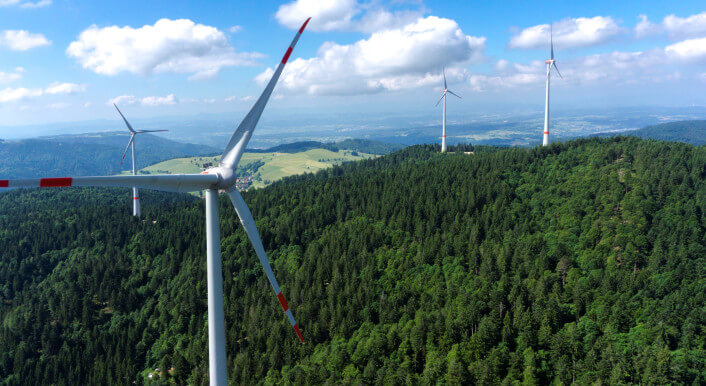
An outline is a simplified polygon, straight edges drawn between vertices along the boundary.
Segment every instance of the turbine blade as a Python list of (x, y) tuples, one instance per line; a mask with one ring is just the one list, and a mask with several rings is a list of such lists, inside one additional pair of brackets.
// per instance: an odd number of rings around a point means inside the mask
[(550, 47), (551, 52), (550, 59), (554, 60), (553, 42), (553, 29), (551, 23), (550, 25)]
[(169, 130), (161, 129), (159, 130), (139, 130), (135, 132), (138, 133), (142, 133), (159, 132), (165, 132)]
[(310, 19), (309, 17), (298, 31), (273, 75), (263, 92), (253, 107), (248, 113), (233, 134), (227, 145), (220, 161), (220, 166), (230, 168), (234, 170), (242, 155), (250, 139), (263, 111), (284, 68), (299, 38)]
[(445, 75), (445, 67), (442, 71), (443, 72), (444, 86), (445, 91), (447, 88), (447, 83)]
[(212, 188), (218, 181), (219, 177), (214, 174), (173, 174), (171, 175), (134, 175), (71, 177), (16, 179), (12, 180), (0, 180), (0, 188), (48, 188), (78, 186), (85, 187), (135, 187), (172, 192), (189, 192)]
[(457, 97), (460, 99), (461, 99), (463, 98), (458, 95), (454, 93), (450, 90), (447, 90), (447, 94), (448, 93)]
[(442, 96), (436, 104), (435, 106), (436, 108), (439, 104), (444, 98), (446, 94), (446, 93), (445, 91), (442, 95)]
[(133, 132), (122, 156), (122, 158), (120, 164), (121, 166), (125, 158), (127, 152), (130, 147), (131, 144), (133, 144), (136, 132)]
[(245, 230), (247, 235), (253, 246), (267, 277), (289, 321), (302, 343), (304, 343), (303, 337), (295, 320), (291, 310), (282, 294), (268, 260), (253, 218), (251, 213), (242, 197), (236, 189), (232, 189), (227, 193)]
[(115, 103), (113, 103), (113, 104), (119, 113), (126, 124), (130, 132), (134, 133), (135, 131), (124, 116)]
[(552, 62), (552, 65), (557, 73), (562, 80), (563, 78), (563, 77), (559, 71), (557, 66), (556, 63), (557, 62)]

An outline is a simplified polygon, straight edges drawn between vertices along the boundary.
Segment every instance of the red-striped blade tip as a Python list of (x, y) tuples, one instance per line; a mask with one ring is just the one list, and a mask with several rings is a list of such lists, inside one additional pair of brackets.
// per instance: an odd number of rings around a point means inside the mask
[(287, 50), (281, 62), (285, 64), (286, 64), (293, 50), (294, 49), (290, 46)]
[(9, 180), (0, 180), (0, 188), (4, 187), (5, 188), (9, 187)]
[(295, 324), (293, 327), (299, 338), (303, 345), (305, 342), (299, 328), (298, 324)]
[(303, 24), (299, 30), (299, 34), (303, 33), (304, 30), (307, 25), (311, 19), (311, 17), (309, 17)]
[(287, 303), (285, 298), (281, 292), (278, 295), (277, 293), (277, 297), (282, 307), (285, 312), (289, 309), (289, 307)]
[(63, 177), (59, 178), (40, 178), (40, 187), (68, 187), (72, 185), (72, 177)]

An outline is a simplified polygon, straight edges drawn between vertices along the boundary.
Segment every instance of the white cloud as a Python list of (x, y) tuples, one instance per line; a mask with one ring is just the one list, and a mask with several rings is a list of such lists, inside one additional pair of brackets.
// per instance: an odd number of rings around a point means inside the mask
[(668, 32), (670, 36), (679, 38), (688, 37), (701, 37), (706, 35), (706, 11), (685, 18), (681, 18), (674, 15), (669, 15), (665, 17), (662, 23), (664, 29)]
[(0, 91), (0, 103), (4, 103), (13, 102), (29, 98), (38, 97), (44, 95), (67, 94), (85, 91), (85, 86), (72, 83), (63, 83), (55, 82), (44, 88), (33, 88), (31, 89), (23, 87), (11, 88), (6, 88)]
[(665, 48), (665, 51), (670, 58), (681, 60), (687, 62), (706, 63), (706, 37), (704, 38), (686, 40), (670, 45)]
[(236, 97), (238, 96), (231, 96), (224, 98), (225, 102), (249, 102), (255, 100), (255, 98), (256, 97), (248, 95), (250, 96)]
[(85, 91), (85, 85), (83, 85), (72, 83), (62, 83), (56, 82), (49, 85), (44, 91), (44, 93), (49, 94), (71, 94), (79, 92)]
[[(621, 34), (623, 30), (613, 18), (609, 16), (597, 16), (590, 18), (581, 17), (565, 19), (553, 24), (553, 37), (555, 48), (564, 49), (594, 46), (603, 44)], [(550, 37), (550, 24), (542, 24), (526, 28), (511, 38), (507, 47), (525, 49), (548, 48)]]
[(138, 28), (113, 26), (101, 28), (94, 25), (83, 31), (77, 40), (71, 43), (66, 51), (68, 56), (76, 59), (83, 67), (99, 74), (110, 75), (126, 72), (143, 75), (166, 72), (192, 74), (189, 79), (196, 80), (214, 77), (222, 67), (254, 64), (254, 60), (264, 56), (258, 53), (238, 53), (230, 46), (224, 33), (213, 27), (195, 23), (187, 19), (172, 20), (168, 19), (160, 19), (153, 25), (148, 25)]
[(22, 87), (17, 88), (6, 88), (0, 91), (0, 103), (4, 103), (13, 102), (21, 100), (28, 98), (35, 97), (42, 95), (43, 91), (42, 89), (29, 89)]
[(144, 106), (154, 106), (169, 105), (173, 105), (177, 103), (177, 99), (175, 98), (174, 94), (170, 94), (163, 97), (159, 97), (153, 96), (142, 98), (141, 103)]
[(353, 18), (359, 11), (359, 7), (356, 0), (298, 0), (280, 6), (275, 16), (279, 23), (291, 29), (298, 29), (301, 25), (308, 17), (312, 18), (311, 22), (308, 28), (313, 31), (328, 31), (346, 29), (349, 27)]
[(138, 100), (135, 96), (131, 95), (122, 95), (117, 97), (116, 97), (109, 100), (107, 104), (110, 105), (130, 105), (134, 104), (138, 102)]
[(649, 21), (647, 15), (638, 15), (639, 21), (635, 28), (635, 33), (637, 38), (642, 38), (654, 35), (660, 32), (661, 28), (660, 26)]
[[(599, 83), (609, 83), (615, 85), (633, 83), (649, 83), (671, 81), (681, 79), (684, 75), (679, 71), (674, 69), (674, 65), (681, 64), (685, 61), (677, 57), (670, 61), (667, 49), (654, 49), (649, 51), (629, 52), (622, 52), (618, 51), (585, 56), (559, 62), (558, 66), (564, 78), (560, 79), (553, 74), (553, 84), (560, 87)], [(546, 64), (541, 61), (533, 61), (527, 64), (510, 63), (506, 61), (495, 65), (497, 73), (491, 74), (473, 74), (468, 76), (468, 81), (472, 89), (476, 91), (487, 91), (502, 88), (535, 87), (542, 87), (546, 78)]]
[[(316, 57), (291, 61), (285, 69), (279, 84), (280, 89), (298, 93), (338, 95), (362, 94), (401, 89), (403, 84), (418, 85), (426, 84), (437, 76), (443, 66), (476, 62), (482, 60), (485, 47), (485, 38), (465, 35), (455, 21), (429, 15), (401, 28), (382, 31), (374, 33), (369, 37), (349, 45), (340, 45), (332, 42), (324, 43), (319, 49)], [(273, 69), (269, 68), (255, 78), (259, 83), (266, 83), (273, 73)]]
[(172, 105), (176, 104), (179, 102), (173, 93), (163, 97), (157, 96), (151, 96), (140, 98), (138, 98), (133, 95), (123, 95), (113, 98), (108, 101), (108, 105), (116, 104), (117, 105), (130, 105), (139, 104), (143, 106), (147, 106), (151, 107), (155, 106)]
[(0, 71), (0, 84), (10, 83), (20, 79), (22, 78), (24, 71), (25, 70), (21, 67), (16, 67), (14, 71), (10, 72), (4, 72)]
[(37, 33), (33, 33), (23, 30), (7, 30), (0, 32), (0, 47), (5, 46), (12, 50), (23, 51), (51, 44), (51, 43), (44, 35)]
[(307, 28), (314, 32), (337, 31), (357, 31), (367, 33), (372, 33), (388, 29), (396, 29), (412, 22), (423, 15), (423, 10), (389, 11), (379, 7), (377, 3), (362, 3), (355, 0), (297, 0), (280, 6), (275, 16), (279, 23), (291, 29), (298, 29), (308, 17), (312, 18)]
[(242, 26), (238, 25), (236, 25), (229, 27), (228, 30), (231, 33), (236, 33), (242, 30)]
[(51, 5), (53, 0), (42, 0), (35, 2), (28, 1), (12, 0), (0, 0), (0, 7), (17, 6), (24, 8), (39, 8)]

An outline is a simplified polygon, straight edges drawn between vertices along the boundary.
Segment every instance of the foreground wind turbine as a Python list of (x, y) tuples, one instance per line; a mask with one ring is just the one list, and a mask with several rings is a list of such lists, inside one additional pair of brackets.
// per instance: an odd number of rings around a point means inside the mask
[(550, 91), (550, 82), (551, 72), (552, 66), (559, 77), (563, 79), (559, 71), (554, 58), (553, 43), (552, 31), (552, 27), (550, 25), (550, 59), (545, 61), (547, 65), (546, 80), (546, 88), (545, 111), (545, 116), (543, 138), (543, 146), (549, 145), (549, 113)]
[[(128, 130), (131, 132), (131, 136), (127, 146), (122, 156), (121, 166), (125, 158), (127, 152), (130, 147), (132, 147), (132, 176), (136, 175), (135, 147), (135, 136), (140, 133), (161, 132), (168, 131), (166, 130), (134, 130), (130, 124), (115, 103), (113, 104), (117, 110), (127, 126)], [(139, 217), (141, 215), (140, 200), (137, 186), (132, 186), (133, 192), (133, 216)]]
[(235, 186), (236, 178), (236, 168), (251, 137), (258, 121), (290, 55), (310, 18), (304, 22), (297, 33), (260, 97), (235, 131), (227, 145), (218, 166), (211, 168), (200, 174), (146, 175), (43, 178), (0, 180), (0, 188), (60, 187), (81, 186), (137, 187), (172, 192), (187, 192), (205, 190), (206, 208), (207, 280), (208, 300), (209, 374), (211, 385), (223, 385), (227, 384), (224, 316), (223, 305), (223, 291), (219, 220), (218, 191), (223, 190), (227, 193), (263, 267), (266, 275), (289, 321), (302, 343), (304, 343), (303, 337), (290, 309), (276, 281), (250, 211)]
[(445, 76), (445, 68), (443, 71), (444, 88), (442, 94), (442, 96), (436, 105), (437, 107), (442, 100), (444, 101), (443, 105), (442, 126), (442, 144), (441, 153), (446, 152), (447, 148), (446, 139), (446, 99), (447, 93), (455, 96), (462, 100), (461, 97), (449, 90), (447, 86), (447, 82)]

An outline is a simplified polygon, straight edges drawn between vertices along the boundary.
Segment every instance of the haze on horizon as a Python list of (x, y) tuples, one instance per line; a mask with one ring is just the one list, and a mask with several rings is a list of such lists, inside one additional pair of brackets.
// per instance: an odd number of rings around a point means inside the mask
[(320, 115), (371, 117), (394, 116), (433, 117), (441, 113), (433, 105), (441, 86), (441, 68), (446, 66), (450, 86), (465, 98), (449, 108), (449, 116), (467, 117), (473, 114), (536, 110), (540, 118), (544, 91), (544, 61), (548, 56), (548, 25), (553, 24), (556, 53), (564, 79), (553, 82), (552, 102), (556, 112), (562, 109), (593, 109), (599, 112), (622, 106), (658, 106), (677, 107), (706, 106), (706, 10), (701, 2), (685, 1), (678, 4), (594, 1), (589, 4), (554, 4), (546, 9), (529, 4), (470, 4), (466, 2), (320, 1), (210, 2), (207, 8), (196, 2), (169, 2), (77, 3), (20, 0), (0, 2), (0, 55), (0, 138), (17, 136), (8, 126), (39, 125), (38, 134), (51, 134), (51, 123), (114, 120), (116, 129), (120, 127), (111, 103), (116, 101), (133, 120), (218, 114), (238, 120), (251, 105), (288, 42), (289, 36), (307, 15), (312, 15), (310, 35), (297, 50), (278, 85), (266, 119), (311, 121)]

